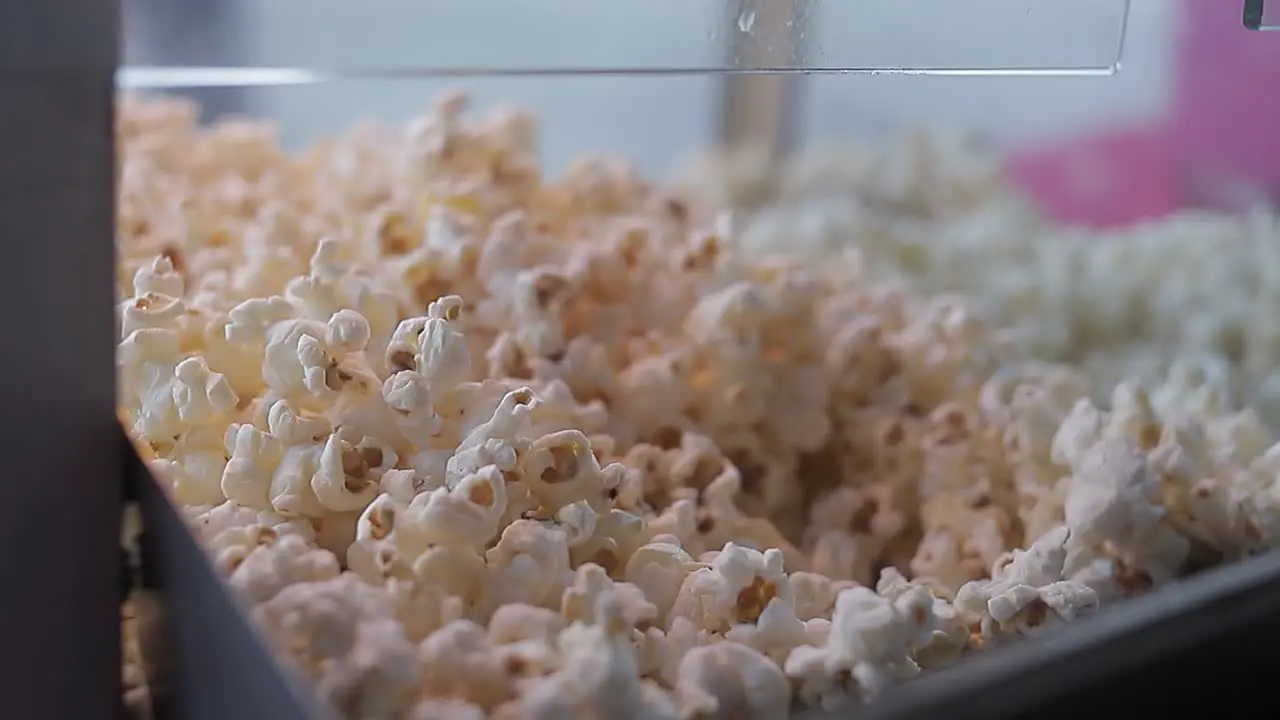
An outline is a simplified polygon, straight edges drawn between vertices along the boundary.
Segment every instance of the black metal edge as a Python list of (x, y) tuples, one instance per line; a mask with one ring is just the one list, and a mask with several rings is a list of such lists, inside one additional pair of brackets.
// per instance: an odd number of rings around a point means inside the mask
[(1261, 30), (1264, 22), (1264, 10), (1265, 0), (1244, 0), (1243, 15), (1242, 20), (1245, 28), (1253, 31)]
[(118, 54), (118, 3), (98, 0), (41, 0), (0, 3), (0, 237), (4, 244), (0, 305), (5, 308), (5, 352), (1, 354), (4, 478), (0, 485), (0, 576), (8, 585), (0, 597), (0, 701), (5, 718), (116, 718), (122, 711), (120, 628), (121, 581), (118, 562), (122, 470), (115, 410), (113, 303), (114, 152), (112, 106), (113, 80)]
[[(128, 452), (128, 472), (140, 489), (143, 518), (144, 585), (158, 592), (163, 604), (163, 624), (153, 630), (164, 633), (163, 682), (156, 699), (156, 717), (189, 720), (304, 720), (327, 717), (297, 677), (278, 663), (262, 638), (252, 626), (243, 607), (217, 573), (183, 519), (134, 453)], [(155, 639), (144, 639), (144, 644), (155, 646)]]
[(811, 719), (855, 716), (875, 720), (944, 718), (948, 720), (1061, 717), (1079, 717), (1081, 713), (1115, 711), (1117, 697), (1152, 713), (1210, 706), (1220, 714), (1234, 707), (1265, 706), (1274, 689), (1261, 668), (1274, 666), (1280, 656), (1280, 556), (1272, 553), (1208, 572), (1114, 606), (1094, 616), (986, 654), (980, 654), (954, 668), (923, 676), (861, 710), (810, 715)]

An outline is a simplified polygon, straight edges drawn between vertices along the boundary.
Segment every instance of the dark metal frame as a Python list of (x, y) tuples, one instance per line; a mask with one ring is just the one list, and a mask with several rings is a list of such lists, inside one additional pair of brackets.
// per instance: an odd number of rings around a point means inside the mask
[[(318, 710), (271, 658), (173, 508), (134, 455), (116, 420), (113, 319), (114, 138), (112, 129), (113, 81), (119, 58), (119, 4), (97, 0), (44, 0), (0, 3), (0, 235), (6, 244), (9, 275), (0, 286), (0, 306), (9, 309), (9, 349), (2, 357), (5, 476), (0, 486), (0, 575), (10, 586), (0, 597), (0, 698), (6, 718), (115, 718), (121, 715), (119, 606), (126, 587), (119, 570), (120, 510), (126, 500), (140, 500), (144, 510), (144, 592), (165, 609), (147, 645), (164, 647), (166, 674), (157, 678), (157, 715), (187, 719), (288, 720), (322, 717)], [(1270, 555), (1202, 575), (1051, 634), (917, 681), (858, 714), (870, 718), (950, 718), (1078, 717), (1081, 712), (1119, 710), (1121, 702), (1143, 711), (1211, 709), (1223, 718), (1269, 705), (1268, 671), (1280, 657), (1280, 555)]]
[(179, 517), (125, 440), (116, 415), (113, 308), (115, 200), (114, 79), (120, 60), (121, 3), (98, 0), (43, 0), (0, 3), (0, 236), (5, 242), (7, 277), (0, 284), (0, 301), (10, 312), (0, 408), (4, 418), (0, 449), (7, 461), (0, 489), (0, 577), (9, 585), (0, 596), (0, 702), (5, 718), (122, 718), (120, 607), (129, 584), (129, 573), (121, 573), (121, 514), (126, 502), (139, 501), (143, 508), (144, 599), (148, 608), (164, 614), (150, 618), (145, 646), (163, 649), (166, 661), (157, 689), (156, 716), (200, 720), (300, 720), (322, 716), (271, 659)]
[(1264, 8), (1265, 0), (1245, 0), (1243, 12), (1243, 23), (1246, 28), (1252, 30), (1259, 30), (1263, 29), (1264, 18), (1265, 14)]
[(0, 229), (6, 252), (6, 279), (0, 283), (0, 304), (10, 309), (7, 348), (3, 354), (0, 449), (7, 466), (0, 487), (0, 576), (8, 586), (0, 596), (0, 696), (5, 716), (20, 718), (116, 718), (121, 704), (118, 546), (123, 472), (114, 394), (113, 284), (114, 170), (112, 115), (113, 78), (118, 58), (118, 4), (91, 0), (42, 0), (0, 3)]

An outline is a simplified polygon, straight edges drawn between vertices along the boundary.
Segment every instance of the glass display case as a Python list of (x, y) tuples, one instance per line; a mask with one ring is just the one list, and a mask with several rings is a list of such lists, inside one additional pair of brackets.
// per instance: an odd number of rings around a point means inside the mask
[[(134, 716), (195, 718), (1038, 717), (1097, 712), (1127, 693), (1155, 713), (1252, 701), (1278, 645), (1280, 576), (1280, 340), (1268, 315), (1280, 297), (1280, 34), (1276, 2), (1182, 0), (363, 0), (126, 0), (117, 7), (48, 0), (43, 7), (0, 11), (0, 81), (11, 104), (0, 123), (12, 160), (1, 172), (0, 229), (22, 241), (11, 304), (42, 311), (23, 331), (54, 350), (10, 359), (17, 473), (32, 477), (61, 462), (55, 481), (11, 490), (13, 506), (62, 530), (45, 558), (6, 557), (10, 574), (38, 579), (0, 632), (39, 649), (2, 686), (26, 693), (21, 717), (84, 717), (117, 696)], [(35, 679), (57, 668), (96, 678), (75, 698)], [(30, 522), (8, 524), (10, 547), (30, 542)]]

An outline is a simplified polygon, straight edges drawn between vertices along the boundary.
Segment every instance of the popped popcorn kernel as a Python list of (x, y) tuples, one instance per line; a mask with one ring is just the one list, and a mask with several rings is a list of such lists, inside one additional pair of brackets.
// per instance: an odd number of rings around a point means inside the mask
[(802, 707), (870, 702), (892, 688), (984, 649), (1040, 634), (1206, 568), (1280, 546), (1280, 380), (1269, 308), (1276, 225), (1272, 216), (1185, 216), (1095, 237), (1046, 225), (974, 149), (921, 135), (898, 145), (777, 164), (766, 157), (721, 157), (675, 184), (651, 183), (625, 160), (587, 156), (557, 177), (540, 167), (535, 118), (516, 108), (477, 113), (464, 93), (450, 93), (405, 128), (365, 125), (296, 154), (282, 148), (270, 123), (237, 120), (202, 127), (190, 102), (128, 100), (119, 107), (118, 415), (140, 452), (268, 639), (339, 716), (369, 718), (775, 718)]

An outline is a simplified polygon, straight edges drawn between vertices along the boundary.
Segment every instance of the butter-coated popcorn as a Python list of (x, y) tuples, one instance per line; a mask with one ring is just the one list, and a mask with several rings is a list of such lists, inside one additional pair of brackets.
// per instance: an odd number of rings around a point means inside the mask
[[(270, 124), (238, 121), (199, 128), (197, 107), (174, 99), (121, 103), (118, 298), (120, 415), (140, 451), (269, 638), (342, 716), (390, 718), (787, 717), (794, 706), (867, 702), (910, 678), (1189, 574), (1280, 545), (1280, 447), (1271, 433), (1280, 396), (1269, 324), (1249, 319), (1274, 295), (1261, 280), (1276, 226), (1267, 218), (1183, 217), (1099, 240), (1046, 226), (971, 149), (919, 136), (894, 149), (833, 155), (778, 168), (765, 158), (723, 158), (689, 183), (649, 184), (629, 162), (587, 157), (556, 178), (542, 172), (532, 117), (515, 109), (473, 119), (465, 94), (450, 94), (406, 129), (365, 126), (294, 155), (280, 148)], [(1166, 234), (1204, 271), (1189, 272), (1154, 241)], [(1222, 288), (1252, 295), (1250, 303), (1205, 301)], [(1180, 355), (1166, 371), (1162, 347)]]

